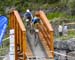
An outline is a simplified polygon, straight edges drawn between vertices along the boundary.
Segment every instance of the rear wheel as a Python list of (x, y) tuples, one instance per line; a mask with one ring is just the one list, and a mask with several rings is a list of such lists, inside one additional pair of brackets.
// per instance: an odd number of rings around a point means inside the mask
[(31, 23), (29, 19), (26, 19), (26, 27), (28, 31), (31, 27)]

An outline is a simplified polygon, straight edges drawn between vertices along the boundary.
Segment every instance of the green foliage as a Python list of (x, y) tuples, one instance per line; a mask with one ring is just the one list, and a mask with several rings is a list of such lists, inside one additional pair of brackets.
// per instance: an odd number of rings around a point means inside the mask
[(28, 8), (33, 9), (37, 9), (38, 6), (38, 8), (42, 6), (44, 6), (42, 5), (49, 3), (47, 4), (52, 3), (54, 3), (60, 1), (58, 0), (2, 0), (4, 1), (0, 1), (0, 7), (1, 5), (0, 9), (0, 13), (3, 14), (4, 14), (7, 7), (12, 8), (12, 7), (16, 7), (16, 9), (22, 11), (22, 12), (26, 9)]
[(48, 13), (47, 15), (48, 19), (51, 19), (61, 17), (66, 16), (66, 14), (64, 13), (55, 12), (53, 13)]
[(69, 35), (71, 36), (75, 35), (75, 29), (70, 29), (68, 32)]
[(70, 8), (70, 9), (74, 9), (75, 7), (75, 0), (69, 0), (68, 5)]
[(30, 2), (39, 3), (52, 3), (60, 1), (58, 0), (30, 0)]
[(69, 0), (67, 4), (67, 5), (69, 8), (71, 12), (71, 15), (75, 15), (75, 0)]
[(47, 18), (53, 23), (55, 24), (61, 22), (65, 21), (68, 22), (75, 22), (75, 16), (69, 15), (65, 14), (67, 13), (54, 12), (55, 13), (49, 13), (47, 14)]
[(75, 38), (75, 30), (72, 30), (68, 31), (68, 32), (67, 36), (60, 36), (62, 37), (59, 36), (55, 37), (56, 39), (61, 40), (69, 40), (71, 38)]
[[(4, 55), (8, 54), (9, 48), (9, 39), (5, 40), (4, 39), (2, 46), (0, 46), (0, 56), (4, 56)], [(5, 38), (9, 37), (8, 36), (8, 35), (9, 34), (5, 35)]]
[[(46, 9), (50, 7), (61, 7), (67, 5), (70, 9), (74, 9), (75, 5), (74, 2), (75, 4), (75, 0), (4, 0), (0, 1), (0, 7), (1, 5), (0, 9), (0, 13), (3, 14), (4, 14), (7, 7), (11, 7), (10, 8), (14, 6), (18, 9), (16, 10), (19, 10), (23, 12), (28, 8), (33, 9), (37, 9), (37, 7), (40, 8), (40, 7)], [(60, 1), (61, 1), (61, 2), (60, 3)]]

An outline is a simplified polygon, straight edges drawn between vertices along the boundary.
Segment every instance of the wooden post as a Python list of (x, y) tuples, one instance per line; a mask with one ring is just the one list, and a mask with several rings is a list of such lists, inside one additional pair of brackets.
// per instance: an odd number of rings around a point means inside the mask
[(23, 56), (23, 60), (27, 60), (24, 58), (26, 58), (26, 54), (25, 56), (26, 50), (26, 30), (23, 23), (22, 22), (21, 17), (20, 17), (18, 12), (16, 10), (12, 10), (14, 11), (10, 12), (10, 22), (9, 20), (10, 25), (10, 29), (14, 29), (15, 33), (15, 44), (14, 42), (15, 46), (15, 60), (18, 60), (19, 58), (18, 51), (17, 50), (19, 44), (20, 50), (21, 52), (22, 50)]
[(52, 52), (51, 52), (53, 57), (51, 58), (54, 58), (54, 35), (53, 31), (50, 31), (50, 44), (51, 46), (50, 47)]
[(26, 37), (26, 32), (21, 33), (23, 34), (22, 41), (23, 39), (22, 44), (23, 42), (23, 46), (24, 48), (25, 47), (24, 49), (23, 47), (23, 52), (24, 54), (23, 57), (24, 55), (24, 60), (26, 60), (26, 54), (25, 56), (26, 48), (26, 41), (25, 42), (26, 38), (25, 35)]
[(15, 46), (15, 60), (17, 60), (18, 59), (17, 54), (17, 47), (16, 40), (17, 42), (16, 35), (16, 28), (15, 30), (16, 26), (15, 23), (16, 25), (15, 19), (16, 21), (16, 18), (14, 14), (14, 12), (9, 13), (11, 14), (10, 17), (10, 29), (14, 29), (15, 35), (14, 33), (15, 37), (15, 44), (14, 42)]

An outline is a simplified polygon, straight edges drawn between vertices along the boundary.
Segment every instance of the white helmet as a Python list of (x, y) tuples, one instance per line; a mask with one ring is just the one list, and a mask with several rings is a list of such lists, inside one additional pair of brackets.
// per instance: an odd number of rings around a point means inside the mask
[(28, 10), (27, 8), (26, 12), (30, 12), (29, 8)]

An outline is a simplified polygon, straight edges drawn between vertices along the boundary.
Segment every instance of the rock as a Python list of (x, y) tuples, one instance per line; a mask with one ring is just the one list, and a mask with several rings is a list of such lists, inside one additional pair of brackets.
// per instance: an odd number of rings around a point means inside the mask
[(68, 60), (75, 60), (75, 51), (70, 52), (68, 54), (68, 58), (67, 56)]
[(71, 39), (67, 41), (67, 42), (69, 49), (70, 50), (75, 51), (75, 38), (71, 38)]
[(55, 59), (60, 60), (66, 60), (66, 51), (64, 50), (57, 50), (55, 54)]
[(66, 55), (66, 51), (65, 50), (61, 50), (59, 51), (61, 55), (59, 55), (59, 60), (66, 60), (66, 56), (64, 55)]
[(67, 50), (68, 48), (67, 41), (55, 41), (54, 44), (55, 49)]

